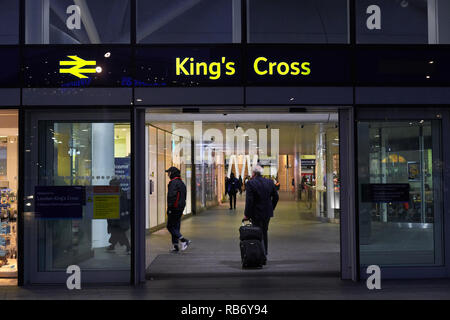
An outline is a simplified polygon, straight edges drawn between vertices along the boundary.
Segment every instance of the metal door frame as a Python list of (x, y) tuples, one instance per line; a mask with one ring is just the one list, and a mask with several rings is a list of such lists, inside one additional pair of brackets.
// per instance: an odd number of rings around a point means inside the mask
[[(25, 109), (23, 113), (24, 117), (24, 132), (32, 128), (33, 135), (31, 136), (31, 142), (38, 148), (31, 149), (32, 159), (37, 162), (39, 153), (38, 134), (38, 122), (42, 120), (59, 121), (86, 122), (119, 121), (130, 122), (130, 115), (129, 111), (115, 109), (102, 112), (99, 110), (86, 109), (80, 110), (67, 109), (67, 107), (62, 107), (58, 109), (30, 108)], [(38, 245), (37, 222), (33, 217), (32, 213), (23, 212), (24, 226), (22, 232), (24, 240), (24, 284), (65, 284), (68, 276), (64, 271), (44, 272), (38, 271)], [(129, 284), (132, 276), (134, 252), (130, 259), (130, 270), (92, 270), (82, 271), (81, 276), (81, 283), (114, 283)], [(23, 191), (24, 197), (31, 184), (32, 186), (37, 185), (38, 172), (36, 167), (23, 168), (24, 175), (28, 171), (27, 177), (33, 177), (27, 181), (24, 179)], [(22, 163), (26, 165), (25, 158)], [(131, 231), (133, 235), (133, 224)], [(134, 248), (133, 241), (131, 246)], [(26, 143), (23, 146), (25, 149)]]
[[(450, 110), (446, 108), (438, 106), (428, 106), (382, 105), (376, 106), (373, 105), (369, 106), (360, 106), (355, 109), (355, 117), (356, 121), (380, 121), (441, 120), (441, 156), (443, 164), (442, 175), (442, 184), (443, 190), (441, 195), (442, 203), (442, 211), (441, 221), (443, 222), (441, 231), (442, 251), (442, 265), (418, 266), (381, 266), (381, 276), (385, 279), (437, 278), (445, 278), (450, 276), (450, 267), (448, 259), (450, 255), (450, 233), (444, 231), (449, 229), (450, 223), (450, 146), (447, 142), (450, 138)], [(362, 266), (358, 263), (361, 280), (367, 278), (366, 268)], [(355, 202), (356, 213), (358, 206), (356, 200)], [(357, 251), (359, 257), (359, 244), (358, 242)], [(357, 180), (354, 184), (357, 185)]]

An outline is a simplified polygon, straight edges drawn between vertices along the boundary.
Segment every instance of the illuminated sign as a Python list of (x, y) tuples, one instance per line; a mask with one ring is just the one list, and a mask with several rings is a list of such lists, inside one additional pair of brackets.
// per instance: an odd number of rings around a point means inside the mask
[(136, 47), (134, 51), (129, 48), (81, 47), (75, 49), (71, 46), (58, 46), (57, 48), (35, 47), (26, 48), (24, 52), (23, 78), (25, 87), (57, 87), (66, 89), (74, 87), (162, 87), (243, 86), (271, 85), (275, 86), (284, 85), (292, 86), (313, 85), (350, 85), (354, 83), (352, 76), (352, 49), (345, 46), (280, 45), (272, 46), (248, 45), (244, 48), (236, 45), (230, 46), (186, 46)]
[[(218, 80), (224, 75), (231, 76), (236, 74), (236, 62), (228, 61), (226, 57), (221, 57), (220, 61), (198, 61), (193, 57), (183, 57), (185, 58), (176, 57), (175, 64), (176, 76), (206, 76), (212, 80)], [(307, 76), (311, 74), (311, 63), (295, 61), (289, 63), (284, 61), (279, 62), (271, 61), (267, 58), (262, 56), (255, 59), (252, 64), (254, 73), (261, 76), (268, 75), (278, 75), (283, 76), (287, 75), (298, 76), (298, 75)]]
[(311, 63), (309, 62), (300, 62), (296, 61), (288, 63), (283, 61), (281, 62), (271, 62), (265, 57), (259, 57), (254, 60), (253, 65), (253, 71), (259, 75), (264, 75), (268, 74), (270, 75), (277, 74), (282, 76), (290, 74), (291, 75), (310, 75), (311, 71), (310, 67)]
[(88, 73), (97, 73), (101, 72), (101, 67), (91, 68), (83, 68), (86, 66), (94, 66), (96, 65), (96, 61), (90, 61), (82, 59), (75, 55), (66, 56), (73, 60), (69, 61), (60, 61), (59, 64), (61, 66), (73, 66), (73, 67), (66, 69), (59, 69), (60, 74), (61, 73), (68, 73), (73, 75), (81, 79), (84, 78), (89, 78), (83, 74)]
[(221, 61), (207, 62), (198, 62), (192, 57), (187, 57), (182, 60), (178, 56), (176, 59), (176, 75), (194, 76), (192, 75), (198, 76), (202, 75), (207, 76), (212, 80), (216, 80), (221, 78), (222, 73), (222, 69), (225, 68), (225, 75), (234, 75), (236, 72), (235, 65), (237, 64), (234, 62), (226, 62), (226, 57), (221, 57)]

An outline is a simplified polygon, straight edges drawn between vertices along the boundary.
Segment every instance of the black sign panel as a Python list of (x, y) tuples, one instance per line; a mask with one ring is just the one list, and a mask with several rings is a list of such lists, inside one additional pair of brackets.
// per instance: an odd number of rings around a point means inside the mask
[(82, 186), (36, 186), (34, 195), (35, 203), (35, 213), (37, 218), (57, 218), (78, 219), (82, 219), (82, 206), (85, 205), (85, 188)]
[(247, 84), (268, 84), (272, 85), (283, 84), (299, 85), (320, 84), (351, 84), (351, 62), (349, 49), (342, 47), (326, 46), (322, 47), (298, 46), (272, 46), (268, 47), (258, 46), (252, 46), (248, 48), (247, 67)]
[[(70, 46), (46, 47), (42, 46), (28, 47), (24, 50), (23, 75), (25, 87), (156, 87), (179, 86), (264, 86), (298, 86), (321, 85), (325, 86), (380, 85), (440, 85), (445, 86), (450, 85), (450, 47), (429, 47), (425, 48), (412, 46), (383, 48), (370, 46), (361, 46), (354, 48), (338, 45), (217, 45), (213, 46), (142, 46), (135, 49), (135, 56), (131, 57), (132, 49), (127, 47), (91, 47)], [(17, 48), (1, 48), (0, 55), (4, 63), (0, 78), (0, 86), (5, 87), (19, 86), (19, 52)]]
[(429, 47), (425, 48), (409, 47), (401, 47), (385, 49), (370, 47), (358, 48), (356, 64), (357, 76), (356, 82), (360, 85), (438, 85), (450, 85), (450, 49), (446, 48), (438, 48)]
[(1, 64), (0, 79), (0, 87), (20, 87), (19, 80), (20, 69), (19, 56), (19, 48), (8, 48), (2, 47), (4, 48), (0, 48), (0, 58)]
[(131, 75), (131, 50), (127, 48), (109, 48), (101, 47), (95, 48), (65, 47), (52, 48), (36, 47), (25, 49), (24, 68), (24, 81), (26, 87), (61, 87), (65, 88), (76, 87), (108, 87), (121, 86), (125, 79)]
[(136, 79), (130, 79), (131, 83), (139, 87), (176, 86), (198, 86), (205, 85), (210, 86), (219, 85), (223, 86), (232, 85), (237, 86), (241, 85), (241, 49), (236, 47), (223, 46), (207, 47), (199, 47), (145, 47), (136, 49)]
[(410, 188), (409, 184), (362, 184), (362, 201), (365, 202), (387, 203), (402, 202), (409, 202), (409, 194)]

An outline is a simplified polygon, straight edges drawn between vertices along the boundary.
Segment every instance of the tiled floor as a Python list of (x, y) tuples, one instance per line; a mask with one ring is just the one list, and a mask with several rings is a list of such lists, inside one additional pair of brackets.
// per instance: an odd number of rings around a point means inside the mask
[(170, 243), (170, 236), (166, 229), (161, 230), (148, 237), (148, 277), (158, 278), (179, 276), (208, 275), (222, 276), (227, 275), (258, 275), (262, 273), (274, 275), (288, 272), (299, 273), (319, 273), (334, 274), (338, 279), (340, 267), (339, 248), (339, 224), (334, 224), (302, 219), (301, 215), (304, 203), (298, 203), (284, 198), (279, 203), (269, 227), (269, 253), (267, 266), (260, 270), (242, 270), (240, 262), (239, 235), (238, 231), (243, 215), (244, 200), (238, 201), (237, 210), (229, 210), (228, 205), (224, 204), (218, 207), (183, 221), (181, 232), (193, 242), (190, 248), (184, 252), (176, 254), (169, 253)]

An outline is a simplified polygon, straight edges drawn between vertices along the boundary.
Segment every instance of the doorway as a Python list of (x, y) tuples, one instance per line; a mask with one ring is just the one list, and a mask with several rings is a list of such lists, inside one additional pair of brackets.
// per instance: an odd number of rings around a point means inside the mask
[(130, 206), (132, 189), (130, 181), (131, 126), (127, 110), (71, 110), (59, 111), (40, 109), (34, 109), (25, 111), (24, 199), (25, 259), (24, 283), (28, 284), (53, 283), (65, 283), (67, 276), (66, 270), (70, 266), (78, 266), (83, 273), (83, 281), (93, 283), (105, 282), (129, 283), (131, 270), (131, 240)]
[[(304, 273), (312, 272), (340, 274), (340, 183), (338, 114), (334, 112), (294, 114), (270, 113), (185, 114), (148, 112), (146, 116), (147, 197), (146, 202), (146, 258), (147, 276), (151, 277), (206, 273), (210, 274), (271, 273), (299, 272)], [(279, 192), (280, 199), (269, 227), (269, 261), (263, 270), (243, 271), (240, 262), (238, 229), (244, 212), (245, 202), (245, 184), (251, 175), (251, 168), (257, 164), (263, 166), (265, 178), (273, 180)], [(164, 170), (172, 166), (181, 168), (181, 177), (187, 187), (187, 201), (181, 228), (182, 234), (194, 242), (186, 252), (170, 255), (170, 236), (166, 229), (166, 192), (169, 180)], [(230, 209), (229, 198), (225, 191), (225, 181), (232, 173), (240, 182), (236, 209)]]

